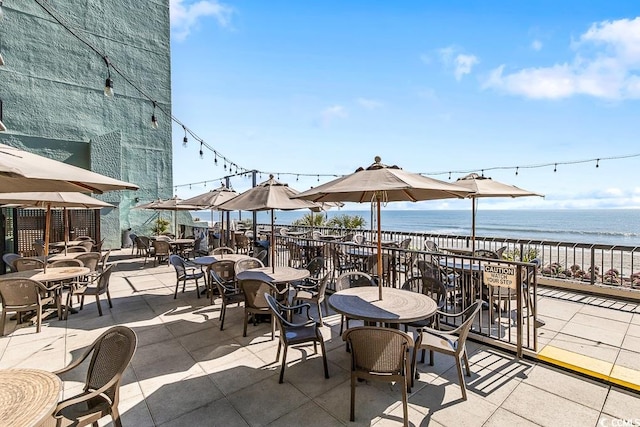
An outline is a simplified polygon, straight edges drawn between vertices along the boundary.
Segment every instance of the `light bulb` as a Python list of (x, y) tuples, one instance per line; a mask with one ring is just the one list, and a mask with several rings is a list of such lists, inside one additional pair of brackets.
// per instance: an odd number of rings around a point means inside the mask
[(104, 95), (108, 97), (112, 97), (114, 96), (113, 85), (113, 80), (109, 77), (107, 77), (106, 81), (105, 79)]
[(157, 129), (158, 127), (158, 122), (156, 117), (155, 114), (152, 114), (151, 121), (151, 125), (153, 129)]

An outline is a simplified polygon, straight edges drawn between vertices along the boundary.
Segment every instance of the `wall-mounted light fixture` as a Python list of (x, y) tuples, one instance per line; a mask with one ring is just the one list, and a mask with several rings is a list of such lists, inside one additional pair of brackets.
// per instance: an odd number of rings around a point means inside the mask
[(108, 97), (112, 97), (114, 96), (113, 85), (113, 80), (111, 79), (110, 70), (110, 65), (108, 57), (103, 57), (103, 58), (106, 65), (108, 74), (106, 80), (105, 79), (104, 95)]
[(151, 118), (151, 125), (153, 129), (157, 129), (158, 127), (158, 121), (155, 114), (156, 107), (156, 103), (154, 100), (153, 105), (153, 112)]
[[(3, 103), (1, 99), (0, 100), (0, 131), (6, 131), (7, 129), (2, 120), (3, 118)], [(0, 7), (1, 5), (1, 0), (0, 1)]]

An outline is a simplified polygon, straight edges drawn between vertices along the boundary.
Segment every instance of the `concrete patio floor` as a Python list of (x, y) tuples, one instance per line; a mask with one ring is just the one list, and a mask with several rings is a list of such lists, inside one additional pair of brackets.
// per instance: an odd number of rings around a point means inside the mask
[[(130, 249), (112, 253), (117, 265), (110, 286), (114, 307), (99, 318), (94, 301), (87, 300), (83, 310), (64, 321), (56, 319), (45, 321), (40, 334), (28, 323), (21, 325), (10, 322), (6, 329), (7, 335), (0, 339), (0, 369), (33, 367), (53, 371), (66, 365), (107, 328), (116, 324), (124, 324), (134, 329), (139, 339), (137, 351), (122, 383), (120, 408), (125, 426), (185, 426), (189, 425), (262, 426), (402, 425), (401, 389), (395, 384), (358, 383), (356, 394), (356, 422), (349, 423), (349, 356), (339, 335), (340, 316), (328, 313), (322, 333), (327, 346), (330, 380), (323, 377), (321, 356), (313, 354), (313, 345), (295, 347), (289, 350), (284, 384), (278, 384), (279, 363), (275, 361), (277, 340), (270, 341), (270, 324), (249, 325), (247, 338), (242, 337), (242, 307), (228, 307), (224, 331), (219, 330), (219, 302), (211, 306), (206, 298), (198, 299), (192, 286), (174, 300), (175, 272), (169, 266), (143, 267), (141, 259), (130, 259)], [(479, 343), (468, 342), (472, 376), (466, 378), (469, 397), (467, 401), (462, 400), (453, 358), (437, 354), (435, 366), (417, 364), (421, 375), (409, 396), (409, 416), (412, 425), (473, 426), (539, 425), (593, 426), (640, 425), (640, 394), (529, 359), (518, 360), (513, 355)], [(593, 349), (594, 358), (602, 354), (609, 359), (632, 359), (639, 342), (640, 313), (625, 314), (626, 332), (621, 338), (614, 334), (617, 324), (608, 324), (600, 311), (596, 315), (592, 304), (547, 296), (540, 298), (540, 313), (547, 323), (541, 331), (541, 343), (571, 350), (581, 345)], [(80, 382), (66, 381), (65, 397), (77, 392)], [(112, 424), (107, 416), (99, 424)], [(581, 331), (588, 331), (589, 337), (580, 337)], [(601, 343), (594, 346), (594, 336)], [(632, 424), (615, 424), (624, 420)]]

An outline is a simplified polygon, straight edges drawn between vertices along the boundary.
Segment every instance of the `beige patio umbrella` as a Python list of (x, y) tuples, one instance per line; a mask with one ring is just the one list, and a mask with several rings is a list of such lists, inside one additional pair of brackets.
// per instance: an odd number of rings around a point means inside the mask
[[(381, 163), (381, 158), (376, 155), (374, 164), (365, 169), (359, 167), (354, 173), (336, 179), (301, 193), (293, 197), (318, 202), (370, 202), (375, 204), (377, 216), (377, 235), (378, 277), (382, 278), (381, 217), (381, 204), (392, 201), (407, 201), (411, 202), (449, 198), (464, 198), (471, 190), (448, 183), (405, 171), (397, 166), (388, 166)], [(379, 280), (379, 298), (382, 299), (382, 280)]]
[(176, 196), (172, 198), (167, 200), (158, 200), (140, 205), (134, 207), (134, 209), (147, 209), (159, 211), (165, 210), (174, 212), (174, 233), (177, 238), (177, 218), (176, 211), (200, 210), (198, 206), (184, 204), (181, 199)]
[(281, 210), (315, 209), (320, 207), (315, 203), (304, 200), (294, 199), (290, 198), (300, 193), (284, 183), (279, 182), (271, 174), (268, 180), (242, 193), (236, 197), (218, 206), (218, 209), (229, 211), (264, 211), (269, 210), (271, 213), (271, 239), (270, 243), (272, 272), (274, 271), (275, 249), (274, 216), (274, 210)]
[(51, 214), (51, 208), (64, 208), (65, 244), (65, 254), (67, 249), (68, 237), (68, 225), (67, 208), (75, 208), (96, 209), (106, 207), (115, 207), (115, 206), (82, 193), (76, 192), (24, 192), (22, 193), (0, 193), (0, 204), (4, 205), (6, 204), (17, 205), (21, 207), (32, 207), (46, 209), (44, 249), (44, 255), (48, 256)]
[(75, 192), (96, 193), (100, 194), (107, 191), (120, 190), (137, 190), (138, 186), (134, 184), (112, 178), (81, 168), (2, 144), (0, 144), (0, 193), (13, 192), (45, 192), (49, 191), (58, 192)]
[(475, 173), (471, 173), (457, 180), (455, 184), (466, 188), (473, 191), (468, 196), (472, 201), (472, 253), (475, 252), (475, 247), (477, 199), (487, 197), (516, 197), (537, 196), (544, 197), (543, 195), (526, 190), (520, 188), (512, 185), (506, 184), (493, 180), (489, 177), (482, 176)]
[[(198, 207), (198, 209), (211, 209), (211, 219), (212, 225), (214, 220), (214, 210), (218, 210), (218, 206), (236, 197), (238, 193), (228, 188), (224, 185), (221, 186), (208, 192), (186, 199), (181, 202), (188, 205), (193, 205)], [(224, 236), (224, 221), (221, 221), (221, 232)]]

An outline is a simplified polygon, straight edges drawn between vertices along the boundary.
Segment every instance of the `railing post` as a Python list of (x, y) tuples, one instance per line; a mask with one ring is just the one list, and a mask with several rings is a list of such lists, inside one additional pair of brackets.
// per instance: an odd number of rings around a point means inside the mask
[(595, 250), (593, 246), (590, 249), (590, 261), (591, 265), (590, 284), (594, 286), (596, 277), (595, 273), (596, 269), (595, 264)]
[(518, 265), (516, 269), (516, 275), (518, 282), (516, 289), (517, 303), (517, 327), (516, 348), (517, 356), (520, 360), (523, 356), (523, 304), (522, 300), (523, 294), (523, 289), (522, 289), (524, 285), (522, 279), (522, 266)]

